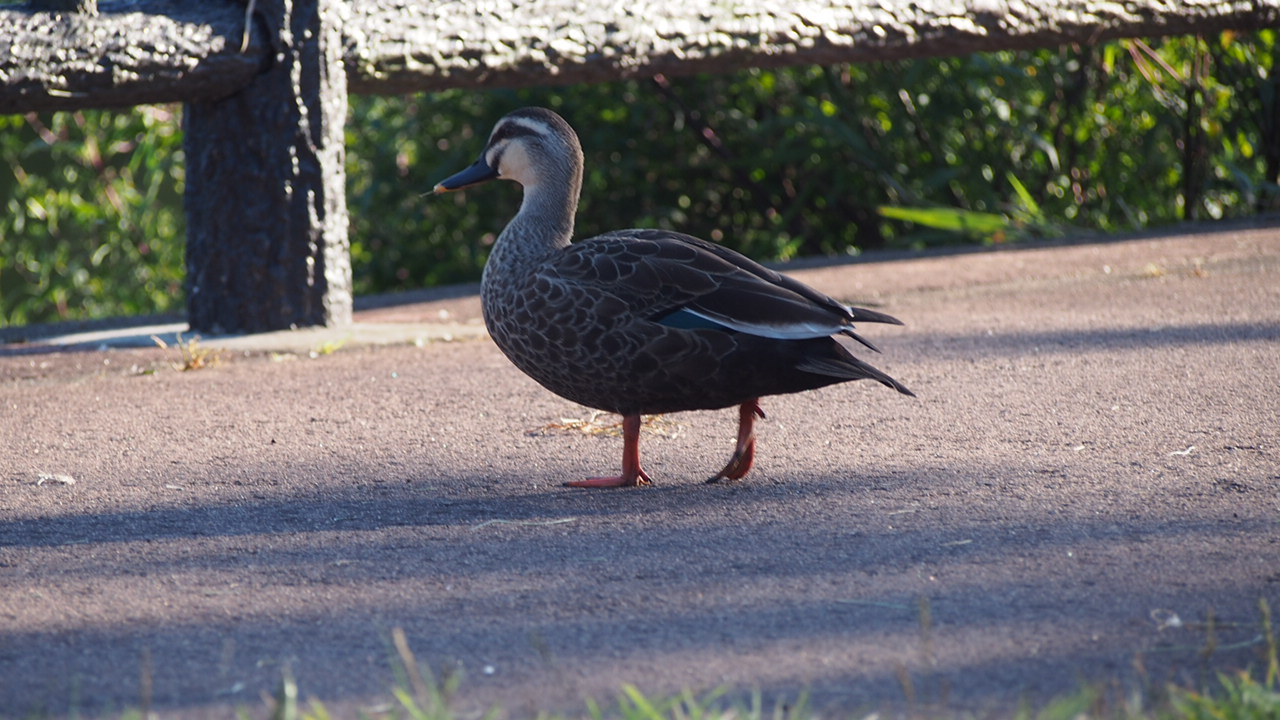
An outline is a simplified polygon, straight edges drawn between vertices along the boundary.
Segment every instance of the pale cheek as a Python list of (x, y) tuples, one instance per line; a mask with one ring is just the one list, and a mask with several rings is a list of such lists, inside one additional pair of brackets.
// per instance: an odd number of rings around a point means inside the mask
[(498, 169), (502, 177), (524, 183), (529, 180), (530, 166), (528, 155), (519, 145), (508, 146), (501, 158), (501, 163)]

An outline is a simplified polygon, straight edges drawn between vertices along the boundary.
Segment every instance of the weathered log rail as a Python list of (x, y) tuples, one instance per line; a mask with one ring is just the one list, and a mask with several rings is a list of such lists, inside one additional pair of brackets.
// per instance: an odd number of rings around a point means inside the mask
[(22, 6), (0, 8), (0, 113), (128, 106), (228, 96), (247, 86), (268, 62), (270, 49), (263, 32), (250, 33), (250, 44), (241, 51), (246, 10), (232, 3), (147, 0), (104, 2), (96, 14), (38, 11)]
[(169, 102), (187, 103), (189, 313), (194, 330), (249, 331), (349, 321), (351, 303), (341, 136), (347, 93), (389, 94), (461, 87), (505, 87), (606, 81), (627, 77), (724, 71), (746, 67), (855, 62), (1092, 43), (1114, 38), (1249, 30), (1280, 25), (1280, 0), (798, 0), (747, 0), (732, 3), (641, 0), (625, 3), (572, 0), (361, 0), (99, 0), (46, 0), (28, 5), (0, 5), (0, 113), (59, 110)]
[(346, 59), (351, 90), (357, 93), (394, 93), (476, 86), (516, 87), (538, 84), (599, 82), (628, 77), (729, 71), (752, 67), (858, 62), (1094, 43), (1114, 38), (1190, 34), (1263, 27), (1280, 23), (1280, 1), (1130, 0), (1115, 3), (1092, 0), (760, 0), (733, 3), (642, 0), (627, 3), (562, 0), (502, 0), (474, 3), (419, 3), (414, 0), (381, 0), (363, 5), (346, 28)]
[[(467, 87), (510, 87), (607, 81), (636, 76), (728, 71), (745, 67), (858, 62), (1098, 42), (1114, 38), (1204, 33), (1280, 25), (1280, 0), (1215, 0), (1099, 2), (1095, 0), (961, 0), (908, 1), (761, 0), (738, 3), (698, 3), (645, 0), (625, 5), (558, 0), (493, 0), (489, 2), (424, 2), (420, 0), (363, 0), (341, 10), (342, 57), (351, 93), (390, 94)], [(0, 6), (0, 113), (130, 106), (137, 104), (219, 99), (246, 86), (272, 59), (273, 44), (260, 21), (246, 34), (243, 3), (212, 0), (102, 0), (96, 14), (37, 11), (28, 6)]]

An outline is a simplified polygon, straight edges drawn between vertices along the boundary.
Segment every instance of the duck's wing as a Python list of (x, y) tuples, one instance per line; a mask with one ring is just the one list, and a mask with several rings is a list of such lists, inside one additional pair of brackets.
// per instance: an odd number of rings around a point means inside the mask
[(673, 327), (689, 328), (717, 326), (758, 336), (792, 340), (845, 334), (874, 349), (873, 345), (853, 332), (853, 322), (902, 323), (889, 315), (862, 308), (852, 308), (800, 282), (769, 269), (730, 249), (686, 235), (661, 230), (630, 230), (613, 232), (571, 245), (546, 271), (564, 281), (603, 292), (622, 300), (638, 316)]

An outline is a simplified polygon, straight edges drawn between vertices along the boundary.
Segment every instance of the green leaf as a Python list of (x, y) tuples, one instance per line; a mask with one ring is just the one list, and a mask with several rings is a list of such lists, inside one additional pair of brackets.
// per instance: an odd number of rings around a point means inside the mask
[(1039, 205), (1035, 200), (1022, 182), (1011, 171), (1005, 174), (1007, 179), (1013, 188), (1019, 199), (1023, 207), (1032, 218), (1041, 218), (1043, 214)]
[(955, 232), (960, 232), (970, 236), (985, 237), (1008, 231), (1011, 225), (1010, 221), (1002, 215), (951, 208), (919, 208), (899, 206), (881, 206), (876, 209), (882, 217), (910, 222), (932, 228)]

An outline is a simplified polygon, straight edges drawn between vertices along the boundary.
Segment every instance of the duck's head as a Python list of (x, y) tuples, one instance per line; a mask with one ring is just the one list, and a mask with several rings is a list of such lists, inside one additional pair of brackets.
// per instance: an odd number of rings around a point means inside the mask
[(582, 168), (582, 153), (578, 139), (572, 127), (556, 113), (543, 108), (525, 108), (506, 115), (494, 126), (484, 150), (474, 164), (436, 184), (434, 190), (436, 194), (459, 190), (495, 179), (507, 179), (520, 183), (527, 191), (544, 183), (555, 183), (571, 191), (575, 200), (581, 184)]

